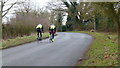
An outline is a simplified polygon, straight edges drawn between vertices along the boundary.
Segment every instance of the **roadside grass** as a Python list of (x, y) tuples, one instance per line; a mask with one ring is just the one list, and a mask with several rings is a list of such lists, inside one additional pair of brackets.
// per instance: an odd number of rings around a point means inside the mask
[[(20, 37), (16, 37), (18, 38), (12, 39), (2, 40), (2, 43), (0, 43), (0, 49), (4, 49), (16, 46), (27, 43), (32, 42), (36, 40), (36, 34), (33, 34), (29, 36)], [(49, 33), (44, 33), (43, 36), (43, 38), (45, 38), (49, 37)]]
[(84, 57), (86, 58), (81, 62), (79, 61), (77, 65), (78, 66), (118, 66), (118, 44), (116, 43), (118, 43), (117, 39), (118, 41), (118, 36), (116, 34), (112, 34), (97, 32), (90, 32), (82, 31), (78, 31), (76, 32), (82, 33), (86, 33), (94, 37), (94, 40), (87, 53), (86, 53)]

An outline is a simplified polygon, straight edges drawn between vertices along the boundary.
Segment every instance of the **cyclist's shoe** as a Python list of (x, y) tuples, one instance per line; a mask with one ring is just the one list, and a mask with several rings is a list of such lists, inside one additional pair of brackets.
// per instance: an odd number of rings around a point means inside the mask
[(39, 40), (39, 37), (36, 39)]
[(54, 39), (52, 39), (52, 42), (54, 42)]
[(43, 39), (39, 37), (36, 39), (40, 41)]

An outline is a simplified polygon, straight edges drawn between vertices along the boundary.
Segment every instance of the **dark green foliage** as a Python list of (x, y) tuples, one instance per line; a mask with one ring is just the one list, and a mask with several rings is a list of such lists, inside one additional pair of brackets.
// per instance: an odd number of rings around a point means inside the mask
[[(63, 2), (66, 6), (68, 9), (67, 10), (68, 16), (66, 26), (67, 24), (67, 30), (72, 31), (70, 30), (76, 29), (76, 25), (75, 27), (76, 23), (78, 23), (79, 22), (80, 23), (80, 20), (79, 20), (77, 16), (78, 16), (78, 9), (76, 8), (80, 5), (76, 2), (72, 2), (71, 0), (69, 4), (66, 0), (66, 2)], [(78, 25), (79, 25), (79, 24), (78, 24)]]
[[(111, 32), (116, 32), (117, 30), (117, 23), (119, 10), (118, 9), (118, 14), (115, 9), (115, 5), (118, 3), (114, 2), (81, 2), (78, 4), (77, 2), (73, 2), (70, 0), (69, 0), (69, 4), (66, 0), (66, 2), (63, 2), (66, 6), (68, 8), (67, 10), (68, 14), (67, 23), (66, 22), (67, 26), (67, 30), (71, 31), (72, 30), (88, 30), (95, 29), (96, 31)], [(89, 14), (86, 14), (87, 13)]]
[(57, 15), (55, 16), (57, 16), (57, 20), (55, 21), (56, 23), (55, 22), (57, 29), (58, 32), (62, 32), (62, 24), (63, 16), (62, 18), (63, 14), (63, 13), (58, 11)]
[(66, 26), (64, 24), (62, 27), (62, 31), (65, 32), (66, 30)]

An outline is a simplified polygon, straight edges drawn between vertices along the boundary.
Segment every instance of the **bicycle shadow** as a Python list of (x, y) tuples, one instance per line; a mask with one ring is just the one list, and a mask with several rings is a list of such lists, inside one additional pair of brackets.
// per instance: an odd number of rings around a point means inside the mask
[(37, 41), (37, 44), (50, 44), (51, 43), (49, 39), (48, 41)]

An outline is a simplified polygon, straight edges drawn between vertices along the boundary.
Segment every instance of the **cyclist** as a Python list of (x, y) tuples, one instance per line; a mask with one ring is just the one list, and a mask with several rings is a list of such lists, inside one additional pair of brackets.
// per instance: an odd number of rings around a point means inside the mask
[(43, 25), (42, 24), (38, 24), (36, 27), (37, 35), (38, 37), (37, 38), (38, 40), (42, 40), (42, 33), (44, 33)]
[(52, 40), (53, 43), (54, 39), (54, 35), (56, 32), (56, 26), (53, 24), (51, 24), (49, 28), (49, 34), (51, 35), (52, 33), (52, 39), (49, 40)]

